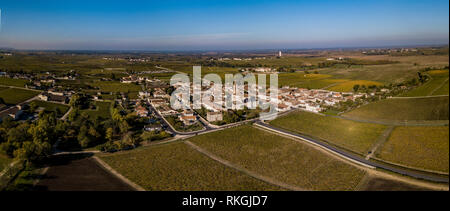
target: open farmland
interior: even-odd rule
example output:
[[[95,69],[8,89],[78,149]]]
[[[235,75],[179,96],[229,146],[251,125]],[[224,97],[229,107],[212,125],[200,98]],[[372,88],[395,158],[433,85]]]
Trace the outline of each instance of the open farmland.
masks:
[[[220,131],[194,137],[190,141],[202,148],[226,160],[257,173],[274,179],[279,181],[309,190],[353,190],[364,175],[364,171],[328,155],[308,145],[286,138],[246,125],[239,127]],[[327,176],[331,174],[335,175],[333,177]]]
[[[417,120],[448,120],[449,116],[449,97],[433,97],[429,98],[400,98],[388,99],[368,104],[347,113],[343,114],[343,116],[356,119],[367,120],[373,120],[397,122],[401,122]]]
[[[25,86],[27,82],[27,80],[23,79],[17,79],[2,77],[0,77],[0,85],[9,86],[21,87],[25,87]]]
[[[110,155],[105,154],[100,156],[106,163],[126,177],[147,190],[158,191],[173,191],[177,190],[190,191],[217,191],[262,190],[280,190],[280,188],[268,184],[253,178],[219,163],[201,154],[183,143],[174,143],[170,144],[141,148],[131,151],[118,153]]]
[[[433,95],[449,95],[449,89],[450,85],[449,83],[449,79],[447,79],[447,81],[438,89],[434,92],[433,91]]]
[[[318,80],[327,78],[331,77],[330,75],[318,74],[307,74],[298,72],[296,73],[282,73],[278,75],[279,85],[280,87],[285,86],[298,87],[307,88],[302,84],[307,83],[313,83]],[[269,82],[270,81],[269,76],[266,80]]]
[[[443,126],[441,127],[396,127],[390,136],[388,140],[376,154],[376,156],[384,160],[412,167],[443,172],[449,172],[449,126]]]
[[[421,86],[418,87],[403,95],[403,96],[408,97],[424,96],[439,95],[448,95],[448,90],[449,72],[447,71],[429,71],[428,73],[431,77],[431,79],[427,82]]]
[[[77,155],[62,155],[50,157],[48,161],[48,169],[36,185],[32,184],[36,182],[33,178],[39,177],[40,175],[33,174],[29,175],[24,175],[22,178],[23,182],[29,182],[28,186],[33,187],[33,190],[44,191],[133,191],[134,189],[111,173],[107,171],[91,157],[91,154],[79,154]]]
[[[271,125],[294,132],[306,135],[311,137],[320,139],[329,143],[360,154],[366,154],[386,128],[385,126],[376,124],[364,123],[341,119],[334,117],[324,116],[307,112],[300,111],[276,119],[270,122]]]
[[[432,191],[429,189],[424,187],[420,187],[415,185],[402,182],[383,178],[375,176],[366,176],[368,177],[364,183],[360,185],[359,191],[364,191]]]
[[[367,87],[375,85],[375,86],[379,86],[384,85],[381,83],[372,81],[360,80],[356,80],[354,81],[350,81],[341,83],[337,85],[330,87],[328,90],[339,92],[352,92],[355,85],[365,86]]]
[[[300,88],[315,89],[324,89],[330,87],[349,81],[350,80],[344,79],[324,79],[322,80],[313,80],[297,84],[294,86]]]
[[[39,94],[39,92],[35,91],[26,90],[22,89],[11,88],[9,89],[0,90],[0,98],[1,98],[6,102],[4,103],[9,104],[13,105],[21,103]]]
[[[133,84],[127,84],[118,82],[104,81],[96,81],[90,85],[93,86],[97,87],[103,92],[114,92],[112,93],[121,92],[137,92],[142,91],[142,89],[139,85]]]
[[[272,67],[290,67],[294,68],[299,67],[306,65],[316,65],[319,63],[326,61],[326,58],[322,57],[292,57],[289,56],[285,57],[277,58],[269,57],[265,59],[254,59],[250,61],[246,61],[244,60],[238,61],[234,60],[228,61],[226,63],[237,66],[244,66],[247,64],[254,65],[258,65]]]
[[[420,56],[390,56],[386,55],[366,56],[362,55],[360,56],[350,56],[348,57],[366,60],[383,60],[396,61],[400,63],[377,65],[362,65],[338,66],[320,69],[319,72],[323,74],[328,74],[333,76],[333,78],[357,80],[363,80],[376,81],[384,84],[395,83],[400,83],[418,76],[417,72],[431,66],[434,67],[444,67],[449,65],[449,59],[448,55]]]

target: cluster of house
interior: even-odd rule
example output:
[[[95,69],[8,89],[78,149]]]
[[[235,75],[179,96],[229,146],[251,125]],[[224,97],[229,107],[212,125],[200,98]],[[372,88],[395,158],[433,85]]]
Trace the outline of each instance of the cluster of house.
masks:
[[[247,92],[240,98],[239,96],[235,97],[233,102],[232,109],[235,109],[238,104],[250,104],[255,107],[257,106],[255,97],[267,101],[265,102],[277,103],[277,112],[282,112],[294,109],[301,109],[312,112],[319,113],[324,109],[324,106],[332,106],[345,101],[349,100],[353,101],[357,98],[363,97],[366,94],[359,94],[335,92],[326,90],[311,90],[303,88],[299,88],[283,87],[278,90],[278,99],[271,99],[270,95],[268,92],[260,94],[256,91],[256,95],[252,98]],[[208,111],[215,112],[221,112],[226,110],[223,105],[212,102],[203,102],[202,106],[206,108]],[[232,93],[236,87],[231,87],[230,90],[223,89],[222,93]],[[251,89],[256,90],[260,90],[262,88],[257,85],[252,85]],[[212,121],[217,113],[211,114]],[[243,89],[248,90],[249,85],[245,85]],[[211,88],[211,86],[207,86],[207,88]]]
[[[0,77],[3,77],[15,79],[23,79],[31,82],[31,84],[26,84],[26,88],[33,89],[41,89],[42,85],[44,84],[52,86],[54,86],[56,81],[59,80],[75,80],[76,78],[76,74],[72,74],[73,70],[71,70],[70,74],[65,75],[57,76],[54,74],[47,73],[38,77],[32,74],[24,73],[16,73],[4,72],[0,72]]]
[[[412,52],[416,52],[419,50],[416,48],[395,48],[393,49],[373,49],[365,51],[362,51],[362,54],[369,54],[367,55],[374,54],[378,54],[393,53],[397,53]]]
[[[239,104],[249,105],[247,103],[252,103],[256,108],[256,98],[263,99],[267,102],[276,103],[278,112],[282,112],[294,109],[301,109],[312,112],[318,113],[322,111],[325,106],[332,106],[344,101],[350,100],[353,101],[357,98],[362,97],[363,94],[344,93],[325,90],[313,90],[301,88],[282,87],[278,91],[278,97],[275,99],[271,99],[269,92],[258,94],[252,98],[247,91],[240,97],[238,96],[234,98],[232,109],[236,109]],[[192,110],[176,111],[169,106],[170,96],[161,88],[156,88],[152,94],[148,92],[140,92],[139,96],[143,99],[147,100],[162,116],[176,116],[186,125],[191,125],[196,123],[197,117]],[[203,101],[202,105],[207,111],[206,116],[206,120],[210,122],[223,121],[223,112],[226,112],[227,110],[223,103],[218,102],[214,102],[214,95],[212,91],[209,96],[213,100],[209,101]],[[136,113],[140,116],[147,116],[148,112],[144,107],[136,107]],[[222,93],[228,93],[236,91],[237,87],[228,87],[229,90],[222,86]],[[186,86],[192,85],[179,82],[173,86],[175,87]],[[208,85],[203,84],[203,89],[212,89],[212,84],[205,83]],[[251,85],[250,89],[259,90],[262,88],[257,85]],[[243,88],[245,90],[249,90],[249,85],[246,84]],[[222,95],[223,100],[225,100],[225,95]],[[202,93],[208,97],[208,94]],[[180,95],[179,97],[180,101],[182,99]]]
[[[261,57],[245,58],[239,58],[237,57],[233,58],[229,58],[223,57],[225,58],[219,58],[216,60],[221,61],[232,61],[230,60],[237,61],[250,61],[254,59],[256,60],[265,59],[267,58],[265,57]]]
[[[161,80],[157,79],[151,79],[146,77],[133,75],[129,75],[131,76],[122,77],[120,81],[122,82],[120,83],[126,83],[128,84],[133,83],[137,83],[150,82],[148,83],[158,82]]]
[[[276,72],[276,69],[268,67],[257,67],[255,68],[246,68],[240,69],[240,72],[252,72],[265,73],[269,72],[271,73]]]
[[[3,77],[15,79],[19,79],[32,80],[34,76],[32,74],[22,73],[18,73],[4,72],[0,72],[0,77]]]
[[[18,120],[22,115],[24,113],[23,108],[25,108],[21,105],[16,105],[16,106],[8,108],[7,110],[1,112],[0,117],[0,123],[6,117],[10,117],[14,120]]]
[[[312,90],[301,88],[296,88],[284,87],[279,89],[278,104],[278,111],[283,112],[292,109],[302,109],[308,111],[317,113],[322,111],[324,106],[332,106],[340,102],[351,100],[355,100],[356,98],[362,96],[357,96],[352,93],[344,93],[336,92],[325,90]]]
[[[72,92],[57,92],[52,90],[48,90],[48,91],[42,93],[38,95],[38,98],[42,101],[53,102],[57,103],[66,104],[68,103],[72,94]]]

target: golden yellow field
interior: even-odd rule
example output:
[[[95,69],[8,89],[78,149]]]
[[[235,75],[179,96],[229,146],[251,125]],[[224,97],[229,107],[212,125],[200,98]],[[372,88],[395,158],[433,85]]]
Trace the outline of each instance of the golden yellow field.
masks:
[[[328,90],[339,92],[349,92],[353,91],[353,88],[355,85],[366,86],[366,87],[374,85],[379,86],[383,85],[382,83],[378,82],[363,80],[356,80],[354,81],[350,81],[338,84],[338,85],[330,87]]]
[[[438,171],[449,172],[449,126],[442,126],[440,127],[399,127],[395,128],[387,142],[382,147],[380,151],[376,153],[376,156],[382,159],[392,162],[413,167]]]

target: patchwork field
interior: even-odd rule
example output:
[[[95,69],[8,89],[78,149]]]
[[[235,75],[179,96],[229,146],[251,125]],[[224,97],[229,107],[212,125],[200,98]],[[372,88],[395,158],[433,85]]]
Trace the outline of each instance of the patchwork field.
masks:
[[[280,188],[268,184],[227,167],[201,154],[183,143],[171,143],[173,144],[162,145],[136,149],[136,150],[107,155],[100,155],[100,158],[117,171],[129,179],[147,190],[158,191],[173,191],[177,190],[190,191],[237,191],[244,190],[248,191],[253,190],[280,190]]]
[[[288,86],[295,87],[302,86],[303,83],[310,83],[314,81],[331,77],[330,75],[318,74],[306,74],[298,72],[296,73],[282,73],[278,75],[279,85],[280,86]],[[269,78],[265,79],[269,81]]]
[[[21,87],[25,87],[25,86],[27,82],[27,80],[23,79],[17,79],[2,77],[0,77],[0,85],[9,86]]]
[[[35,103],[37,106],[45,108],[45,111],[49,111],[56,112],[57,108],[61,112],[59,116],[60,117],[66,113],[69,109],[70,108],[68,105],[64,105],[55,103],[48,102],[37,100],[33,101],[30,103]]]
[[[449,126],[443,126],[441,127],[397,127],[391,134],[388,140],[376,154],[377,157],[392,162],[423,169],[433,170],[445,172],[449,172]]]
[[[97,81],[91,84],[93,86],[99,87],[102,92],[114,92],[112,93],[121,92],[138,92],[142,90],[141,86],[133,84],[127,84],[118,82],[104,81]]]
[[[301,88],[316,89],[323,89],[337,85],[346,82],[350,80],[344,79],[324,79],[322,80],[314,80],[306,82],[297,85],[295,86]]]
[[[355,85],[366,86],[366,87],[376,85],[376,86],[380,86],[384,84],[381,83],[372,81],[360,80],[357,80],[353,81],[349,81],[341,83],[331,87],[327,89],[329,90],[339,92],[352,92]]]
[[[450,85],[449,83],[449,79],[447,79],[447,81],[438,89],[434,92],[433,91],[433,95],[449,95],[449,89]]]
[[[430,98],[412,98],[401,99],[397,98],[393,99],[388,99],[372,103],[366,105],[344,114],[342,115],[344,116],[357,119],[380,120],[384,120],[397,122],[401,122],[415,120],[448,120],[449,116],[449,97],[434,97]]]
[[[35,91],[26,90],[22,89],[11,88],[9,89],[0,90],[0,98],[2,98],[5,102],[7,104],[18,104],[23,102],[39,94],[39,92]]]
[[[403,95],[403,96],[408,97],[424,96],[441,95],[448,95],[448,88],[449,72],[447,71],[429,71],[428,73],[432,78],[427,82],[421,86],[418,87]]]
[[[362,65],[346,66],[342,67],[340,66],[329,68],[325,68],[318,71],[323,74],[328,74],[333,76],[333,78],[355,80],[359,80],[374,81],[379,82],[385,84],[394,83],[398,83],[417,77],[417,72],[425,67],[423,66],[414,66],[414,62],[412,60],[411,63],[401,63],[381,65],[368,65],[360,66]],[[448,64],[448,55],[447,57],[447,66]]]
[[[308,145],[261,130],[248,125],[194,137],[189,140],[198,146],[220,157],[244,168],[279,181],[309,190],[353,190],[364,175],[364,171],[353,166],[338,160]]]
[[[362,154],[366,154],[386,128],[386,126],[382,125],[367,123],[363,123],[331,117],[328,117],[302,111],[281,117],[270,122],[271,125],[294,132],[304,134],[311,137],[321,139],[331,144]]]

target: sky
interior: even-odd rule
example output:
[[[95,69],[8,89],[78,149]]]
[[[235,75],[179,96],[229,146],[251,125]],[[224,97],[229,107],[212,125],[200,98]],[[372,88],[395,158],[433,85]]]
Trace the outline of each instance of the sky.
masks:
[[[1,17],[0,40],[0,47],[9,47],[19,49],[62,50],[238,50],[261,49],[291,49],[353,47],[375,47],[412,45],[449,44],[449,0],[317,0],[311,1],[298,0],[294,1],[286,0],[269,1],[263,0],[194,0],[190,1],[176,0],[119,1],[89,0],[0,0]]]

